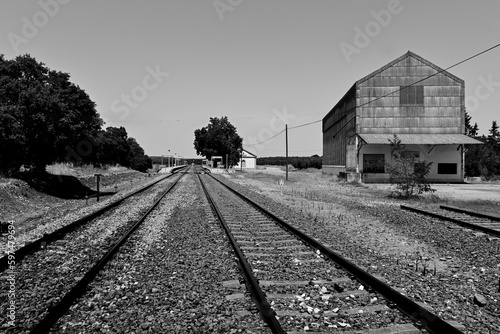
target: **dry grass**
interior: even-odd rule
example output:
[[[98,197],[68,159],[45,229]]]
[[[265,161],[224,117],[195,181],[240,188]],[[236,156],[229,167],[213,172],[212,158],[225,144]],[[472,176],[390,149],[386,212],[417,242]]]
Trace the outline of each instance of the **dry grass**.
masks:
[[[344,182],[331,175],[322,174],[321,170],[295,171],[289,173],[289,181],[280,189],[279,180],[285,178],[285,173],[279,169],[255,170],[223,175],[252,190],[267,196],[289,207],[291,211],[305,215],[312,226],[319,226],[331,231],[338,231],[356,240],[362,240],[369,249],[376,250],[379,254],[403,261],[425,266],[427,270],[444,270],[447,264],[438,260],[438,252],[434,247],[395,229],[391,225],[384,222],[383,216],[367,216],[365,213],[368,208],[384,207],[398,210],[401,204],[431,208],[443,204],[457,206],[483,212],[498,213],[500,202],[500,191],[495,191],[499,185],[485,184],[467,188],[468,185],[436,185],[437,192],[410,200],[395,199],[391,197],[391,184],[365,184]],[[461,192],[474,189],[474,193],[467,197],[463,196]]]
[[[129,169],[125,167],[118,167],[112,166],[101,168],[97,168],[91,165],[88,165],[75,167],[70,163],[57,163],[46,167],[46,171],[54,175],[68,175],[77,177],[94,175],[95,174],[105,174],[111,172],[117,173],[118,172],[126,171]]]
[[[289,179],[282,188],[282,194],[305,200],[328,203],[335,202],[339,197],[347,199],[355,197],[373,205],[381,203],[398,206],[402,204],[426,207],[437,207],[441,205],[455,206],[500,216],[500,182],[488,182],[469,184],[433,184],[432,188],[437,190],[433,193],[428,193],[410,200],[396,199],[390,197],[392,185],[388,184],[373,184],[351,183],[340,181],[335,176],[322,174],[321,170],[311,169],[305,171],[289,171]],[[279,181],[285,178],[284,168],[269,168],[252,171],[246,171],[240,172],[239,178],[258,181],[259,186],[248,182],[249,187],[261,191],[280,192]]]

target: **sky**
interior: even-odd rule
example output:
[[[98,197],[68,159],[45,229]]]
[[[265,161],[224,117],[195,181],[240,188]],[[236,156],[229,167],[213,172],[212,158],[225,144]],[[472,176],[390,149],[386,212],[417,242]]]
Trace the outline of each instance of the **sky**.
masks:
[[[446,68],[500,43],[500,0],[371,0],[134,0],[1,0],[0,5],[0,52],[7,60],[28,53],[51,69],[71,74],[70,80],[84,90],[97,105],[97,110],[106,126],[125,127],[129,136],[135,138],[149,156],[176,155],[188,158],[196,157],[194,146],[194,131],[208,125],[210,117],[227,116],[243,140],[244,148],[262,157],[285,155],[285,123],[288,127],[289,156],[322,155],[321,120],[356,81],[404,54],[409,50],[442,68]],[[480,134],[487,134],[493,120],[500,121],[500,46],[453,68],[449,72],[465,81],[466,108],[474,123],[478,124]]]

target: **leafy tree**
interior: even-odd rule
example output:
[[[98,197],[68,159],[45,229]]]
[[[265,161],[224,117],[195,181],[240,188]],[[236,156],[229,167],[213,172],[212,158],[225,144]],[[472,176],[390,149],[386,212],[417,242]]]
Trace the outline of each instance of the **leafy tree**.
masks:
[[[85,137],[85,133],[98,130],[103,123],[96,111],[95,104],[83,90],[69,81],[69,74],[51,70],[42,63],[37,61],[29,55],[19,56],[12,60],[6,60],[0,54],[0,173],[11,174],[23,165],[35,171],[44,171],[47,164],[63,160],[68,154],[67,147],[76,147]]]
[[[152,160],[148,156],[144,154],[144,151],[134,138],[129,138],[126,140],[130,150],[129,151],[128,160],[132,169],[137,170],[141,172],[147,172],[148,168],[152,168]]]
[[[396,187],[393,192],[394,196],[405,198],[410,198],[416,195],[419,195],[425,192],[433,192],[435,191],[426,180],[426,178],[429,173],[432,164],[425,161],[416,161],[415,156],[410,152],[406,148],[397,135],[394,135],[393,140],[389,140],[393,150],[392,156],[393,158],[393,163],[387,163],[386,166],[387,170],[390,175],[391,184],[396,185]]]
[[[242,138],[238,135],[235,127],[231,124],[226,116],[219,118],[210,118],[210,123],[205,127],[195,130],[194,135],[195,135],[194,146],[197,154],[205,156],[209,159],[213,156],[222,156],[223,164],[226,164],[226,154],[229,158],[229,165],[233,166],[237,164],[240,158],[240,154],[242,149]]]
[[[20,153],[23,152],[25,144],[25,137],[21,125],[14,116],[17,111],[15,106],[0,106],[0,173],[9,174],[18,169],[22,164],[22,157]]]
[[[102,146],[102,151],[101,153],[106,156],[99,159],[102,161],[107,161],[108,164],[119,164],[123,166],[130,166],[128,159],[130,150],[127,140],[128,135],[124,127],[107,127],[104,136]]]

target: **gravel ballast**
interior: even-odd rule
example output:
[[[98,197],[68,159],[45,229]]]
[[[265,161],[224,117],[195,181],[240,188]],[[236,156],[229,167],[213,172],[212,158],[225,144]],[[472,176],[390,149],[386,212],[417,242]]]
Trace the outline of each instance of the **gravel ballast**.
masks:
[[[30,242],[69,224],[74,221],[100,209],[107,205],[124,197],[133,192],[138,190],[143,187],[165,177],[164,175],[154,177],[141,179],[137,182],[129,181],[127,186],[122,185],[119,192],[112,196],[102,197],[98,203],[95,198],[87,200],[70,200],[63,205],[59,205],[52,207],[35,219],[29,223],[31,227],[27,228],[25,223],[14,221],[15,233],[15,240],[14,249],[17,249]],[[0,253],[4,255],[7,248],[7,243],[1,241],[5,241],[6,236],[2,235],[0,238]]]
[[[236,173],[217,177],[230,183],[246,195],[300,229],[316,237],[336,251],[352,259],[358,265],[375,274],[383,276],[389,284],[399,289],[413,300],[428,303],[434,313],[446,320],[454,320],[465,326],[464,333],[500,333],[500,297],[499,286],[500,272],[500,241],[468,230],[454,228],[451,224],[399,210],[399,203],[386,198],[371,199],[364,193],[365,189],[356,185],[330,183],[322,195],[320,189],[311,185],[309,193],[299,186],[292,191],[293,184],[289,185],[282,196],[274,181],[249,179]],[[477,293],[487,300],[486,305],[481,306],[473,300]],[[238,184],[250,185],[253,191]]]
[[[399,210],[399,202],[385,198],[374,198],[366,195],[364,187],[350,184],[332,183],[327,185],[325,193],[321,194],[321,187],[286,183],[282,195],[276,181],[248,179],[241,175],[216,176],[230,183],[246,195],[298,228],[315,237],[374,274],[381,275],[390,285],[399,289],[410,298],[430,305],[434,313],[447,320],[454,320],[465,326],[464,333],[500,333],[499,279],[500,275],[500,242],[485,235],[455,227],[451,224]],[[201,333],[212,332],[235,333],[266,333],[267,331],[245,289],[238,281],[240,277],[229,245],[203,197],[194,175],[190,175],[174,188],[174,193],[134,235],[90,287],[86,294],[59,322],[55,331],[69,333],[107,332],[152,333]],[[65,274],[48,270],[52,265],[49,261],[46,266],[34,263],[34,271],[39,270],[51,289],[53,280]],[[33,305],[45,298],[42,291],[34,289],[27,292],[34,296]],[[73,262],[78,265],[79,258],[64,259],[72,274]],[[56,247],[51,251],[57,264],[60,250]],[[22,306],[18,310],[19,319],[25,311]],[[20,278],[30,284],[32,277]],[[264,269],[272,269],[271,265],[262,264]],[[22,295],[24,288],[20,287],[18,293]],[[33,320],[28,313],[27,323]],[[32,306],[24,302],[28,311]],[[60,288],[54,283],[54,291]]]
[[[306,245],[266,216],[210,178],[205,178],[208,189],[235,237],[261,286],[278,317],[281,325],[286,332],[297,331],[334,332],[348,330],[387,329],[396,325],[405,325],[412,328],[412,321],[389,304],[378,294],[366,291],[363,285],[352,278],[346,271],[342,270],[331,261],[325,260],[320,252]]]
[[[20,333],[28,332],[45,314],[47,309],[55,304],[85,273],[109,248],[136,221],[140,218],[145,211],[173,180],[169,179],[154,186],[144,192],[142,196],[126,199],[122,205],[112,210],[104,215],[69,233],[62,238],[50,244],[44,249],[27,256],[15,266],[16,300],[16,330]],[[6,290],[2,290],[1,307],[5,310],[9,301]],[[10,328],[6,318],[2,318],[2,328]],[[3,272],[2,279],[10,273]]]
[[[87,333],[92,332],[121,333],[269,333],[268,329],[260,319],[254,304],[238,281],[240,277],[232,252],[218,222],[214,219],[208,204],[203,197],[195,175],[191,174],[180,181],[171,194],[167,195],[160,205],[128,241],[92,284],[87,292],[58,323],[56,333]],[[239,295],[235,300],[229,296]]]

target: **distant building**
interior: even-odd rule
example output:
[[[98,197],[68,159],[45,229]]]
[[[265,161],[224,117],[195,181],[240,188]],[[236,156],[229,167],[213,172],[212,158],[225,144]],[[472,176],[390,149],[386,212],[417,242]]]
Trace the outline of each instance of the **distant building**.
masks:
[[[239,163],[234,167],[236,170],[241,169],[256,169],[257,163],[256,164],[257,157],[256,155],[244,149],[243,148],[241,157]]]
[[[323,172],[335,174],[345,173],[357,176],[364,182],[387,182],[389,177],[383,164],[392,162],[392,148],[389,141],[396,133],[401,141],[414,155],[417,160],[433,162],[428,178],[430,182],[463,182],[464,176],[465,144],[480,144],[482,143],[465,135],[464,81],[415,54],[410,51],[374,72],[355,82],[343,97],[323,119]]]
[[[222,160],[222,156],[212,156],[211,159],[208,160],[208,167],[213,168],[224,168],[224,165],[222,164],[223,158]]]

